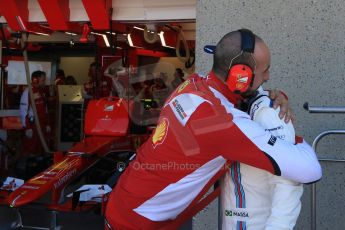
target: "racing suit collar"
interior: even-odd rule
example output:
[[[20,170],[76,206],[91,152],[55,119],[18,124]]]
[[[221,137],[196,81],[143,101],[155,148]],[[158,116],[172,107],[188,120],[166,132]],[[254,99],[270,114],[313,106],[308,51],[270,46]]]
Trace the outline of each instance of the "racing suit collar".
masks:
[[[230,91],[225,83],[219,79],[213,71],[211,71],[207,76],[207,80],[208,84],[216,89],[220,92],[232,103],[236,106],[237,105],[244,99],[241,95],[237,94],[234,93]]]

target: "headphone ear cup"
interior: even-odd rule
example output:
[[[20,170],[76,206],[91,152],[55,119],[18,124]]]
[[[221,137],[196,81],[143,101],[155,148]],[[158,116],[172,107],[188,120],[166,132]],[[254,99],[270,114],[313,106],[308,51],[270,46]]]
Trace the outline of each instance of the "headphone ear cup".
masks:
[[[251,84],[253,79],[253,72],[251,68],[247,65],[241,64],[236,64],[229,69],[228,75],[226,83],[230,91],[236,93],[242,93],[247,91]]]

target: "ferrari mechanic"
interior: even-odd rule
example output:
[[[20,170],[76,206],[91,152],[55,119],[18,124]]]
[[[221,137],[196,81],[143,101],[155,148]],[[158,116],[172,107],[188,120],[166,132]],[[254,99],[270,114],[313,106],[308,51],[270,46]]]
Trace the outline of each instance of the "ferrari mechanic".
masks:
[[[273,174],[283,176],[291,180],[302,183],[312,182],[321,179],[321,168],[313,150],[304,140],[294,145],[276,138],[250,119],[250,115],[233,107],[246,96],[254,94],[259,86],[269,78],[270,55],[268,47],[261,39],[248,30],[229,32],[218,43],[215,51],[212,71],[204,77],[195,73],[175,90],[165,103],[160,116],[157,127],[148,141],[139,148],[137,157],[129,166],[120,179],[109,198],[106,213],[106,223],[109,228],[120,229],[158,229],[168,225],[183,212],[187,212],[227,170],[226,162],[238,161],[265,170]]]

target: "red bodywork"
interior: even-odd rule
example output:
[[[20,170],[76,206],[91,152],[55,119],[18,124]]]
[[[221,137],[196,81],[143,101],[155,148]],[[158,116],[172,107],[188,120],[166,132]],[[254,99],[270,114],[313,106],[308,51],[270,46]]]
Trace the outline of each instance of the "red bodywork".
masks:
[[[14,207],[19,207],[34,202],[49,192],[51,192],[51,203],[47,205],[49,209],[66,211],[71,209],[70,201],[63,204],[59,204],[60,199],[64,189],[69,183],[78,177],[96,163],[103,157],[107,156],[109,153],[131,151],[135,151],[139,144],[144,142],[147,138],[149,134],[139,135],[131,135],[127,132],[129,127],[128,104],[124,99],[109,100],[105,99],[90,101],[86,114],[85,124],[86,132],[89,136],[84,139],[73,147],[50,167],[36,176],[27,181],[20,187],[11,193],[6,199],[0,200],[0,203],[4,203]],[[56,155],[62,154],[61,152],[57,152]]]
[[[55,163],[46,170],[29,180],[13,192],[5,195],[3,201],[0,197],[0,204],[6,204],[17,208],[34,202],[50,192],[51,194],[51,202],[45,204],[49,210],[60,211],[79,211],[86,210],[99,204],[91,201],[85,202],[77,206],[72,198],[62,201],[64,189],[74,180],[98,162],[100,158],[104,157],[111,153],[134,151],[149,137],[149,134],[137,135],[131,135],[128,130],[129,126],[129,112],[132,106],[122,99],[118,99],[111,101],[103,99],[95,101],[90,101],[86,114],[85,125],[85,133],[90,135],[72,148],[64,155],[60,152],[55,152]],[[202,197],[198,203],[183,212],[172,222],[165,226],[165,229],[176,229],[203,209],[216,198],[220,195],[220,188],[216,187],[206,197]],[[109,194],[104,194],[101,199],[102,211],[104,213],[107,200]],[[4,195],[2,192],[8,193],[5,191],[0,191],[0,195]],[[115,121],[112,124],[111,120]]]

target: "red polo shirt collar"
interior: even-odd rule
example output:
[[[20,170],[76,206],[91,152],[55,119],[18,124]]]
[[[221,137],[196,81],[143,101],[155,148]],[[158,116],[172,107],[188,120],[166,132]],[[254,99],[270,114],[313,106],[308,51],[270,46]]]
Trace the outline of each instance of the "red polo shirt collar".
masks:
[[[207,76],[207,82],[210,86],[214,88],[221,93],[232,103],[236,106],[238,103],[238,102],[243,100],[243,98],[241,95],[231,92],[225,83],[218,78],[212,70]]]

